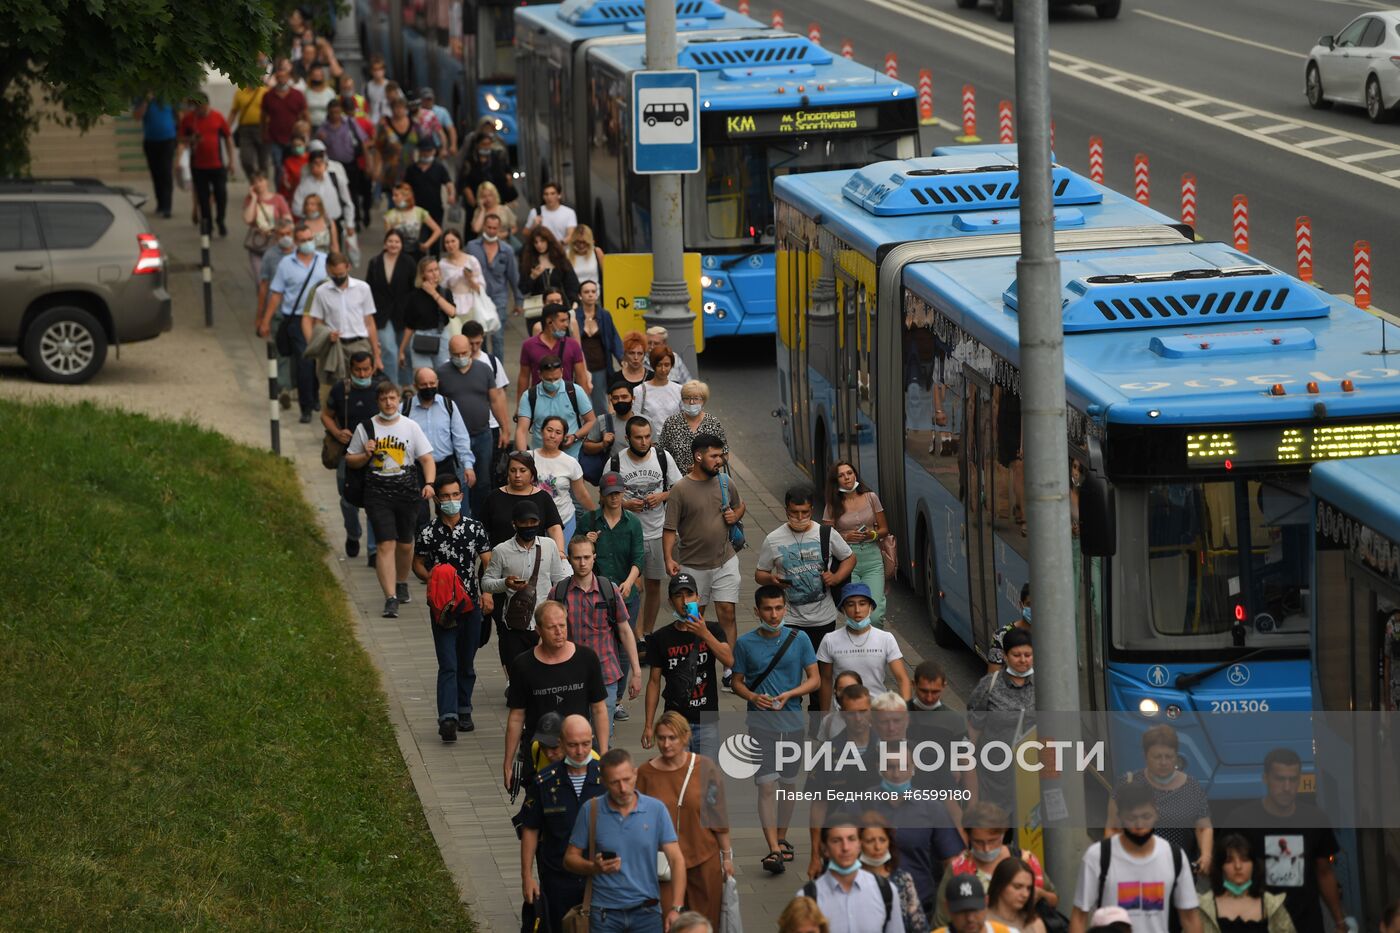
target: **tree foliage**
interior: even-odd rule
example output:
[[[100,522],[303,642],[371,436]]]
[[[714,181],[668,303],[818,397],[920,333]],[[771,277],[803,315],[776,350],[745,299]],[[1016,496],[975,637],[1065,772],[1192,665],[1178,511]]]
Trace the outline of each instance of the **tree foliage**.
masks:
[[[29,138],[39,124],[34,102],[36,92],[58,106],[77,125],[87,129],[103,116],[124,112],[134,99],[149,93],[166,100],[179,100],[200,86],[209,67],[224,72],[239,84],[256,79],[257,51],[274,49],[282,26],[281,11],[291,5],[287,0],[0,0],[0,175],[18,174],[27,170]]]

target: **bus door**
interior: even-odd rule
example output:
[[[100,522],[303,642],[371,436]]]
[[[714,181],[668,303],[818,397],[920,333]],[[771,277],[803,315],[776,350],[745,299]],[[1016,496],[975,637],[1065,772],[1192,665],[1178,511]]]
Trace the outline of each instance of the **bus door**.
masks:
[[[785,248],[790,258],[786,265],[787,292],[792,314],[788,347],[789,371],[790,413],[793,443],[793,455],[796,462],[812,468],[810,401],[810,386],[808,366],[808,324],[807,320],[809,263],[808,244],[799,238],[789,234],[786,238]],[[814,484],[820,484],[825,479],[813,476]]]
[[[833,415],[837,458],[859,466],[859,422],[858,409],[859,387],[859,342],[857,330],[859,317],[863,310],[858,299],[859,290],[852,276],[844,270],[838,268],[836,275],[840,294],[839,309],[839,339],[837,348],[835,369],[836,411]],[[825,482],[826,476],[815,478],[821,483]]]
[[[996,627],[996,583],[994,559],[995,479],[995,459],[993,455],[994,429],[991,386],[988,380],[971,367],[964,366],[966,392],[963,424],[967,441],[963,447],[963,469],[966,480],[966,519],[965,530],[971,617],[974,645],[985,653],[990,648],[992,635]]]

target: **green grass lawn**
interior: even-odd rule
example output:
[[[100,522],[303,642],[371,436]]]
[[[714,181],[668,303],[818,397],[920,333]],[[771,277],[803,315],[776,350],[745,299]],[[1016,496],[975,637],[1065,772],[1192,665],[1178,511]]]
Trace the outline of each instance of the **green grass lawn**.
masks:
[[[0,513],[12,541],[0,567],[0,929],[171,929],[415,930],[472,928],[427,827],[390,726],[375,670],[354,637],[345,600],[324,561],[325,547],[289,464],[204,430],[91,407],[9,404],[3,418],[15,455],[0,487]]]

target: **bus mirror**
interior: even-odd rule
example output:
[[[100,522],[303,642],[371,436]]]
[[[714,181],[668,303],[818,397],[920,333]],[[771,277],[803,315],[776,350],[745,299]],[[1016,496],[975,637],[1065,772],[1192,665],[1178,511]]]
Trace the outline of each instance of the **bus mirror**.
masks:
[[[1116,494],[1107,478],[1090,471],[1086,473],[1079,489],[1080,545],[1083,554],[1092,557],[1112,557],[1116,552]]]

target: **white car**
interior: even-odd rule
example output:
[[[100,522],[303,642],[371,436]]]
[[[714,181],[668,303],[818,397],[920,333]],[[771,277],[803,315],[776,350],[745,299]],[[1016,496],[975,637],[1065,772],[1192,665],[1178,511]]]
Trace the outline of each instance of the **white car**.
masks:
[[[1353,104],[1363,106],[1371,120],[1378,123],[1391,119],[1400,100],[1400,11],[1381,11],[1360,15],[1335,36],[1322,36],[1309,54],[1305,75],[1307,100],[1314,109],[1326,109],[1334,103]]]

